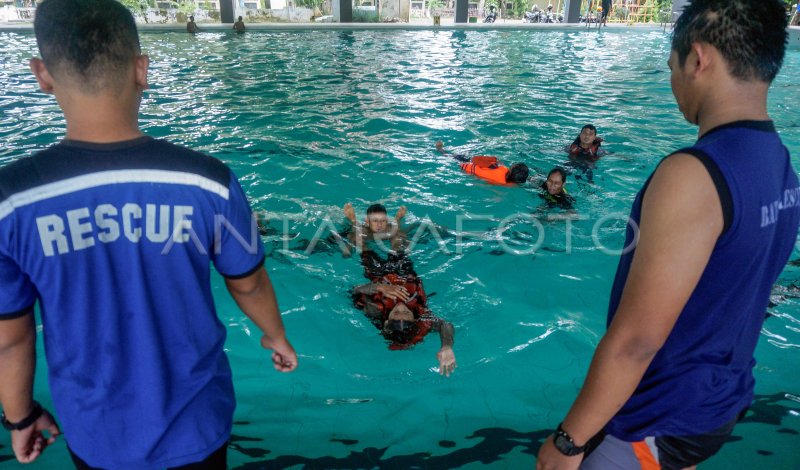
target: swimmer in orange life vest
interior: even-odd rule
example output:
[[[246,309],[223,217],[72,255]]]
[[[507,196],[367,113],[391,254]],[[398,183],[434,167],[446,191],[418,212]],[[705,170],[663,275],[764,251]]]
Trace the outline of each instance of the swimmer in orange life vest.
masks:
[[[460,154],[451,154],[444,149],[442,141],[437,141],[435,145],[438,152],[450,155],[460,162],[461,168],[468,173],[472,174],[490,182],[491,183],[503,185],[510,184],[521,184],[526,182],[528,177],[529,171],[528,167],[522,163],[514,163],[510,168],[503,166],[494,156],[475,156],[471,158]]]
[[[389,349],[396,350],[407,349],[422,341],[426,334],[433,330],[439,333],[442,345],[437,353],[439,365],[439,373],[447,377],[453,372],[457,365],[452,347],[454,342],[454,328],[452,324],[432,314],[427,306],[427,299],[422,282],[412,270],[402,274],[390,273],[372,277],[372,282],[354,288],[352,292],[355,306],[363,310],[373,323],[381,332],[382,336],[390,342]]]
[[[593,170],[598,160],[607,153],[601,146],[603,139],[598,137],[596,127],[591,124],[587,124],[583,128],[572,144],[566,146],[564,149],[569,155],[569,161],[567,165],[581,171],[575,174],[576,179],[580,180],[585,175],[588,182],[593,184]]]

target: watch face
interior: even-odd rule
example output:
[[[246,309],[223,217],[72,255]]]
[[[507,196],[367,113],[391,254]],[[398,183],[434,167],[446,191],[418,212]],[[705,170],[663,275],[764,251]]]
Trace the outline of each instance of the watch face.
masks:
[[[574,456],[579,454],[583,452],[583,448],[579,448],[575,446],[573,442],[567,437],[561,433],[557,433],[554,438],[554,444],[557,449],[563,454],[567,456]]]
[[[554,439],[554,444],[562,453],[566,454],[572,450],[573,446],[563,435],[557,434]]]

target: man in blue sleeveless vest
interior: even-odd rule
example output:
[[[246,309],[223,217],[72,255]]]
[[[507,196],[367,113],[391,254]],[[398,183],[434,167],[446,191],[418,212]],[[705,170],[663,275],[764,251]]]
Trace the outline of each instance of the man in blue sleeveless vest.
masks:
[[[752,400],[754,387],[754,353],[772,286],[787,261],[796,240],[800,215],[800,187],[788,153],[767,114],[767,92],[783,61],[786,39],[786,19],[779,0],[694,0],[684,11],[675,26],[670,60],[673,93],[684,118],[699,127],[698,142],[665,158],[634,200],[625,246],[631,248],[620,260],[610,299],[607,333],[599,343],[582,390],[557,431],[540,448],[537,469],[689,469],[716,453]],[[583,460],[589,442],[599,445]]]
[[[19,462],[33,462],[62,430],[77,468],[152,469],[184,467],[224,470],[235,402],[231,370],[223,349],[227,330],[217,317],[210,285],[210,263],[216,265],[236,303],[264,334],[260,345],[272,350],[272,362],[278,371],[294,370],[298,357],[286,337],[271,283],[263,267],[264,254],[244,192],[230,169],[217,159],[143,135],[136,120],[143,90],[147,88],[148,58],[140,53],[138,34],[131,14],[116,0],[45,0],[37,10],[34,27],[42,59],[31,59],[31,67],[42,91],[54,94],[66,117],[66,136],[59,144],[0,168],[0,399],[3,409],[2,425],[11,431],[12,447]],[[61,426],[32,398],[36,335],[33,308],[38,298],[52,399]]]

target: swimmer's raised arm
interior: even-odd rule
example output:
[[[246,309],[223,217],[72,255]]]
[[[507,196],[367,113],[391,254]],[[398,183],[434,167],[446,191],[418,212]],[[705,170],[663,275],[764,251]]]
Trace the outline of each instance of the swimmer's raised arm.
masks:
[[[357,226],[357,223],[354,209],[350,201],[343,206],[343,211],[346,218],[353,226]]]
[[[407,212],[407,208],[404,206],[400,206],[395,216],[395,220],[399,223],[404,216],[405,216]]]

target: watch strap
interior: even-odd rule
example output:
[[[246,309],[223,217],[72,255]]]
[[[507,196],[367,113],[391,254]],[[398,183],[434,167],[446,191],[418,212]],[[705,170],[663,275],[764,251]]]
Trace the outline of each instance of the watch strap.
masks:
[[[42,416],[44,410],[38,401],[33,401],[33,408],[27,417],[16,423],[11,423],[6,417],[4,412],[0,417],[1,422],[2,420],[2,425],[6,430],[15,431],[23,430],[31,425]]]
[[[561,422],[557,428],[554,443],[556,442],[556,439],[560,437],[565,444],[563,446],[556,444],[555,447],[563,454],[567,456],[575,456],[584,452],[588,448],[588,443],[581,446],[576,446],[573,439],[563,428]]]

